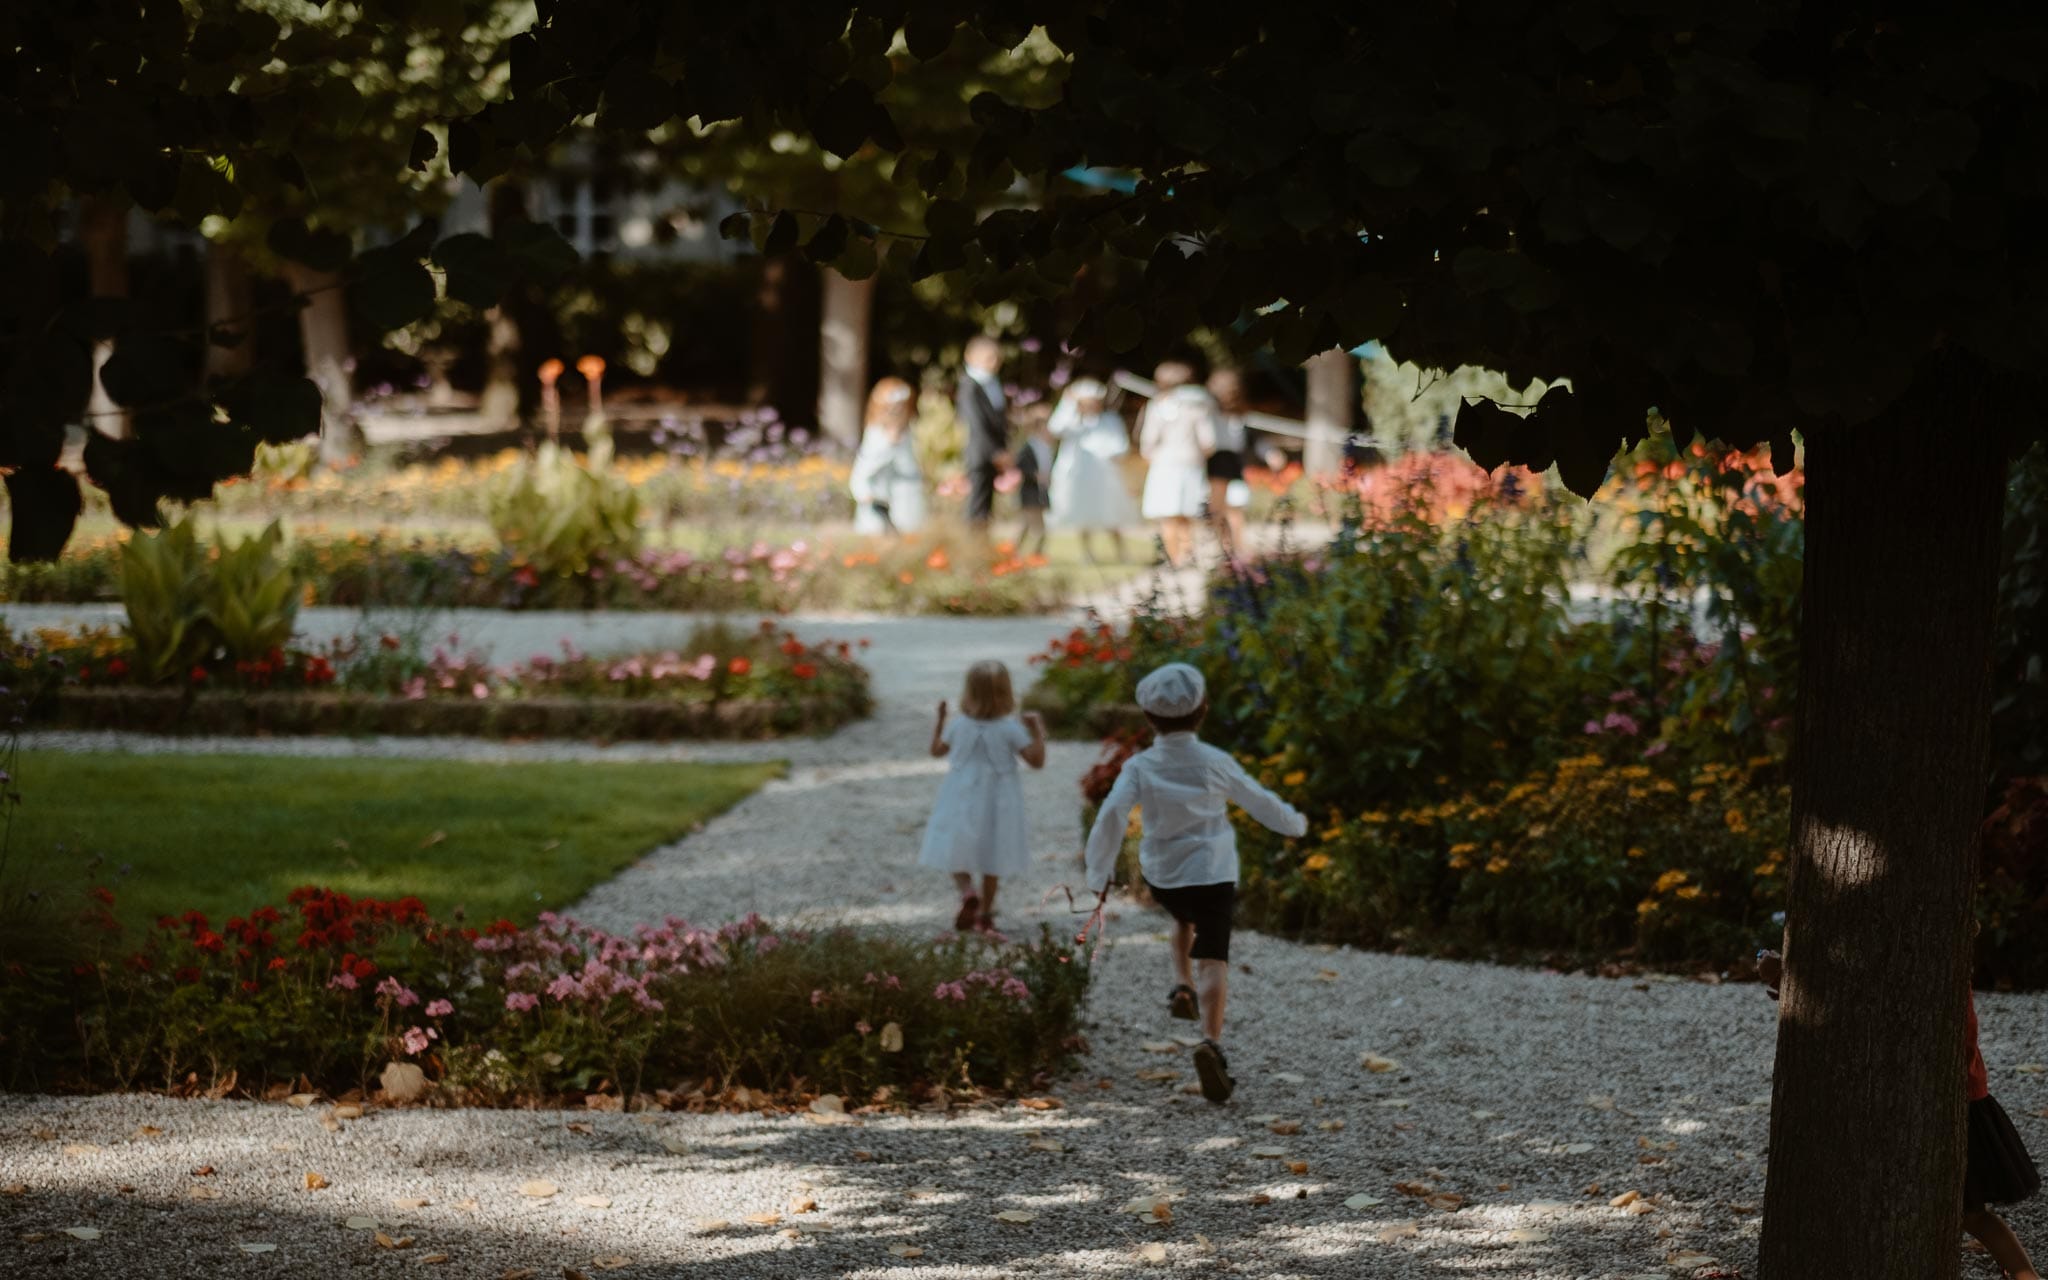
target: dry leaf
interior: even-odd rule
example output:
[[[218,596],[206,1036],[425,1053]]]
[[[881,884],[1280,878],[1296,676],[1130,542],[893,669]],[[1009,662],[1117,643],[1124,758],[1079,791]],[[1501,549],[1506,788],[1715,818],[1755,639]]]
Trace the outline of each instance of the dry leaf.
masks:
[[[216,1171],[215,1167],[211,1165],[205,1165],[194,1168],[190,1171],[190,1175],[194,1177],[210,1177],[215,1175]]]
[[[542,1179],[536,1179],[523,1182],[518,1189],[521,1195],[530,1198],[543,1199],[552,1197],[559,1193],[559,1188],[553,1182]]]
[[[1142,1051],[1150,1053],[1177,1053],[1181,1047],[1174,1041],[1145,1041],[1138,1046]]]
[[[312,1093],[295,1093],[284,1098],[287,1105],[301,1109],[309,1107],[317,1100],[317,1095]]]
[[[1340,976],[1337,971],[1328,969],[1320,969],[1316,975],[1316,980],[1327,982],[1334,982],[1338,980]]]
[[[927,1184],[923,1184],[906,1189],[905,1195],[911,1198],[926,1198],[939,1195],[942,1191],[939,1187]]]
[[[1630,1190],[1613,1197],[1609,1202],[1610,1206],[1619,1209],[1628,1207],[1641,1199],[1640,1191]]]
[[[83,1241],[90,1241],[99,1239],[101,1235],[100,1229],[89,1227],[71,1227],[64,1229],[64,1233],[76,1239]]]
[[[1484,1109],[1475,1109],[1470,1113],[1473,1119],[1482,1121],[1501,1118],[1501,1113]]]
[[[1173,1219],[1173,1211],[1171,1205],[1162,1201],[1155,1204],[1151,1212],[1151,1220],[1157,1224],[1170,1224]]]
[[[680,1155],[687,1154],[690,1148],[684,1140],[677,1135],[664,1133],[658,1136],[658,1140],[662,1147],[673,1154]]]
[[[1643,1215],[1655,1212],[1656,1208],[1654,1203],[1646,1199],[1640,1199],[1628,1206],[1627,1212],[1634,1215]]]
[[[608,1197],[597,1195],[579,1195],[573,1200],[577,1205],[599,1210],[611,1208],[613,1201]]]
[[[1018,1106],[1032,1110],[1057,1110],[1063,1107],[1062,1101],[1054,1097],[1027,1097],[1018,1099]]]
[[[594,1133],[594,1126],[587,1122],[570,1122],[565,1125],[566,1131],[588,1135]]]
[[[146,1137],[158,1136],[164,1133],[163,1129],[155,1125],[143,1124],[138,1127],[136,1131],[137,1136]]]
[[[1039,1137],[1031,1140],[1027,1145],[1030,1150],[1058,1153],[1063,1152],[1067,1149],[1059,1139],[1048,1137]]]
[[[1022,1224],[1034,1221],[1037,1215],[1028,1211],[1016,1209],[1007,1209],[994,1214],[995,1220],[1015,1224]]]
[[[1137,1251],[1137,1255],[1141,1261],[1150,1264],[1160,1264],[1165,1262],[1167,1258],[1167,1250],[1163,1243],[1153,1242],[1143,1246]]]
[[[878,1034],[878,1046],[884,1053],[898,1053],[904,1048],[904,1034],[900,1024],[892,1021],[884,1025]]]
[[[1287,1154],[1285,1148],[1274,1146],[1259,1146],[1250,1149],[1248,1154],[1254,1159],[1281,1159]]]
[[[15,1197],[25,1196],[29,1189],[26,1183],[14,1183],[0,1186],[0,1195]]]
[[[843,1098],[835,1094],[825,1094],[813,1099],[809,1106],[811,1112],[821,1115],[842,1115],[846,1112]]]
[[[498,1280],[535,1280],[537,1273],[536,1268],[526,1267],[515,1267],[506,1269],[500,1273]]]
[[[331,1185],[330,1180],[320,1173],[313,1171],[309,1171],[304,1174],[304,1186],[307,1191],[316,1191],[324,1189]]]
[[[1289,1161],[1287,1166],[1290,1172],[1297,1175],[1305,1175],[1309,1170],[1308,1161]]]
[[[431,1202],[424,1198],[394,1198],[392,1202],[393,1206],[401,1210],[417,1210],[428,1206]]]
[[[728,1221],[720,1219],[699,1219],[695,1225],[697,1230],[702,1233],[714,1233],[728,1229],[731,1225]]]
[[[1549,1233],[1539,1229],[1527,1228],[1519,1228],[1508,1231],[1503,1238],[1509,1243],[1543,1243],[1549,1239]]]
[[[1390,1073],[1398,1070],[1400,1066],[1398,1061],[1373,1053],[1365,1053],[1361,1060],[1361,1066],[1368,1071],[1377,1074]]]
[[[1123,1205],[1119,1212],[1149,1217],[1156,1216],[1160,1208],[1169,1206],[1169,1198],[1164,1193],[1134,1197]]]
[[[275,1251],[276,1247],[275,1243],[261,1242],[243,1242],[238,1245],[240,1250],[248,1254],[261,1254]]]
[[[1380,1243],[1393,1243],[1401,1240],[1419,1236],[1419,1225],[1411,1220],[1389,1226],[1381,1230],[1376,1237]]]
[[[1346,1122],[1341,1119],[1332,1119],[1319,1122],[1318,1129],[1327,1132],[1338,1132],[1344,1130]]]
[[[744,1220],[752,1225],[770,1226],[778,1224],[782,1221],[782,1214],[778,1212],[761,1212],[747,1215]]]
[[[373,1230],[377,1228],[379,1222],[373,1217],[362,1215],[355,1215],[347,1218],[344,1224],[346,1228],[353,1230]]]
[[[2011,1069],[2017,1073],[2030,1074],[2041,1074],[2048,1071],[2048,1065],[2036,1063],[2028,1063],[2015,1066]]]
[[[382,1231],[378,1231],[374,1237],[375,1244],[384,1249],[399,1250],[410,1248],[415,1242],[413,1237],[408,1236],[395,1239]]]
[[[1362,1210],[1379,1205],[1384,1202],[1381,1198],[1363,1193],[1359,1193],[1347,1198],[1344,1202],[1345,1207],[1355,1211]]]
[[[562,1269],[563,1280],[588,1280],[588,1277],[582,1271],[569,1267],[565,1265]]]
[[[628,1257],[623,1255],[607,1255],[593,1259],[592,1266],[598,1270],[605,1271],[622,1269],[632,1264],[632,1260]]]
[[[895,1256],[905,1259],[915,1259],[923,1256],[925,1251],[920,1247],[903,1244],[896,1244],[889,1247],[889,1252]]]
[[[1718,1261],[1715,1257],[1695,1251],[1682,1251],[1670,1255],[1667,1259],[1668,1265],[1681,1270],[1690,1270],[1713,1265]]]
[[[435,1265],[444,1264],[451,1260],[450,1255],[443,1253],[434,1253],[421,1256],[418,1260],[423,1265]]]
[[[1300,1134],[1302,1127],[1299,1121],[1282,1121],[1276,1120],[1267,1125],[1268,1130],[1276,1135],[1289,1136]]]
[[[334,1107],[329,1114],[337,1120],[356,1120],[361,1118],[364,1113],[363,1108],[356,1104],[341,1104]]]
[[[816,1199],[806,1196],[793,1198],[790,1205],[790,1212],[798,1214],[804,1214],[816,1212],[819,1208]]]
[[[320,1127],[329,1132],[340,1132],[341,1124],[331,1115],[322,1115],[319,1121]]]
[[[1178,1079],[1181,1074],[1177,1071],[1155,1068],[1148,1068],[1136,1072],[1136,1078],[1143,1081],[1168,1082]]]
[[[1399,1181],[1394,1184],[1394,1190],[1405,1196],[1420,1198],[1434,1193],[1434,1188],[1426,1183],[1411,1181]]]
[[[64,1146],[62,1150],[65,1155],[76,1157],[85,1157],[97,1154],[102,1150],[98,1145],[89,1143],[72,1143]]]
[[[189,1186],[187,1193],[188,1198],[196,1200],[217,1200],[223,1198],[224,1193],[214,1187],[201,1184]]]
[[[1424,1203],[1434,1209],[1444,1212],[1452,1212],[1462,1206],[1466,1198],[1456,1193],[1438,1192],[1423,1197]]]
[[[1250,1203],[1256,1206],[1263,1206],[1272,1203],[1272,1197],[1269,1193],[1259,1192],[1252,1195]]]

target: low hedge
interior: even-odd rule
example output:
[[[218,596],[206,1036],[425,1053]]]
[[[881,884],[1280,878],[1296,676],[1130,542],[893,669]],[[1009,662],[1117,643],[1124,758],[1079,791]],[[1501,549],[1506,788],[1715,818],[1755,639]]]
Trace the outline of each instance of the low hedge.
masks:
[[[262,1097],[284,1088],[335,1095],[373,1092],[391,1066],[447,1103],[526,1105],[601,1094],[628,1103],[658,1089],[700,1097],[735,1088],[790,1094],[829,1092],[860,1099],[946,1090],[1035,1090],[1084,1048],[1077,1024],[1088,981],[1087,957],[1048,929],[1025,943],[971,934],[919,939],[873,932],[779,930],[758,916],[706,929],[673,918],[619,935],[547,913],[534,926],[435,920],[415,897],[379,902],[303,887],[283,907],[263,906],[216,926],[198,911],[163,917],[144,939],[123,936],[106,889],[93,889],[70,952],[0,965],[0,1079],[13,1088],[63,1091],[145,1088]]]

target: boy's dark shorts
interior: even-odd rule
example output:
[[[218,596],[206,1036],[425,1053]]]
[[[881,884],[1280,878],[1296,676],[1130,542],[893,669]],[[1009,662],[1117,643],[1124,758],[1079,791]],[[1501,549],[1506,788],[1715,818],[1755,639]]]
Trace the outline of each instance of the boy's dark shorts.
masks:
[[[1232,882],[1170,888],[1155,887],[1148,880],[1147,887],[1155,901],[1180,923],[1192,925],[1195,932],[1190,954],[1192,959],[1228,961],[1236,885]]]

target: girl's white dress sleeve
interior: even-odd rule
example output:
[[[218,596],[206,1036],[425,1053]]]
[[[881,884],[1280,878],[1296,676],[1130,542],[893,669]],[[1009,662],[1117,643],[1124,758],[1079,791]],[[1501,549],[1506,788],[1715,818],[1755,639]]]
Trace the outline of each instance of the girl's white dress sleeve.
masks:
[[[1015,876],[1030,869],[1029,841],[1018,752],[1031,741],[1029,733],[1015,716],[981,721],[963,715],[949,720],[940,738],[950,746],[949,765],[927,826],[918,864],[947,872],[959,871],[977,875]]]

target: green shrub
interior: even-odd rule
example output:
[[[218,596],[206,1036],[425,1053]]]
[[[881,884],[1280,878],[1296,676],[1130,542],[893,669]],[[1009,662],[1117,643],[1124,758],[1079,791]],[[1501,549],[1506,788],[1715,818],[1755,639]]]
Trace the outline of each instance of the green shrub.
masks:
[[[137,533],[125,546],[120,559],[121,593],[137,662],[147,679],[157,680],[185,671],[210,654],[216,638],[208,615],[210,563],[189,518],[155,533]]]
[[[299,581],[291,567],[279,553],[283,540],[282,526],[274,520],[262,533],[232,546],[220,544],[204,584],[205,613],[229,661],[254,662],[281,650],[293,637],[299,603]]]
[[[496,481],[490,491],[488,513],[492,529],[507,550],[522,559],[541,577],[562,578],[586,575],[593,565],[632,555],[639,546],[639,497],[631,485],[612,472],[610,442],[601,440],[591,448],[587,463],[553,442],[544,443],[534,455]]]

